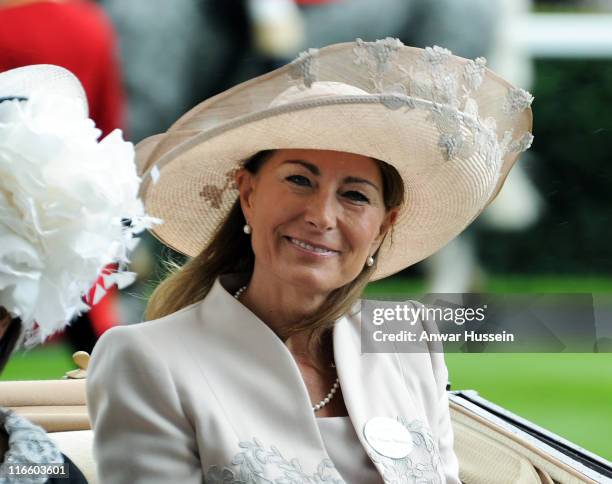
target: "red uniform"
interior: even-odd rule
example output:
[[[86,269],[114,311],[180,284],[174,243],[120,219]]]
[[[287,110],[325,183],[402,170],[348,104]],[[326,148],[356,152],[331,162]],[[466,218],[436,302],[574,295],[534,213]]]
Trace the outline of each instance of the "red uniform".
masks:
[[[92,2],[84,0],[70,0],[62,2],[41,1],[14,6],[0,7],[0,72],[17,67],[34,64],[53,64],[66,68],[76,75],[83,85],[89,102],[90,116],[105,135],[116,128],[123,128],[123,117],[124,97],[117,54],[114,30],[102,9]]]

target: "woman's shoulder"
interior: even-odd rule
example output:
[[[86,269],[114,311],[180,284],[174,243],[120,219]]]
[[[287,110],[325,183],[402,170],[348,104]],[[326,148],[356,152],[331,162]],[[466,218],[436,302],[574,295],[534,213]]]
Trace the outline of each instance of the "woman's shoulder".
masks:
[[[118,363],[129,364],[132,359],[135,365],[138,362],[157,360],[158,363],[171,360],[172,355],[180,353],[185,341],[190,341],[197,337],[200,332],[201,320],[198,302],[176,312],[157,319],[131,324],[125,324],[113,327],[106,331],[98,340],[91,354],[90,369],[99,365],[99,360],[114,360]]]
[[[105,340],[111,340],[115,345],[118,341],[135,339],[138,340],[156,338],[158,337],[167,338],[169,332],[175,333],[188,331],[190,328],[195,329],[198,325],[200,321],[200,315],[198,310],[201,302],[198,302],[181,309],[175,312],[156,319],[129,324],[122,324],[111,328],[104,333],[100,338],[99,343]]]

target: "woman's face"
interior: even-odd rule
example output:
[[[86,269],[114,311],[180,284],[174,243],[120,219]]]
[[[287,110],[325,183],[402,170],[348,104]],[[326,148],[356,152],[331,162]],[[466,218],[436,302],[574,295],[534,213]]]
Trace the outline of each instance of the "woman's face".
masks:
[[[342,152],[305,149],[281,149],[274,152],[254,176],[244,169],[238,173],[237,178],[243,212],[252,229],[252,244],[255,255],[255,270],[289,284],[301,286],[311,291],[328,292],[354,280],[362,270],[368,256],[373,254],[396,215],[396,210],[387,212],[384,204],[382,179],[379,167],[373,159],[364,156]]]

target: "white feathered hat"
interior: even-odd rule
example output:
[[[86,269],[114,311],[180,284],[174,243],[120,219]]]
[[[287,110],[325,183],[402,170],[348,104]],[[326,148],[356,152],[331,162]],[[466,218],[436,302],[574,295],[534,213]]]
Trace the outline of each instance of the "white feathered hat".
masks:
[[[156,222],[145,215],[138,193],[140,181],[137,175],[132,144],[124,141],[118,129],[98,142],[101,133],[89,117],[85,93],[78,79],[66,69],[49,64],[24,67],[0,73],[0,304],[15,318],[20,318],[26,334],[26,345],[38,343],[67,324],[77,315],[96,303],[113,283],[123,287],[133,280],[133,273],[117,272],[104,274],[104,284],[95,288],[93,301],[86,304],[82,299],[90,290],[105,267],[114,261],[124,266],[128,261],[128,252],[139,241],[132,235]]]

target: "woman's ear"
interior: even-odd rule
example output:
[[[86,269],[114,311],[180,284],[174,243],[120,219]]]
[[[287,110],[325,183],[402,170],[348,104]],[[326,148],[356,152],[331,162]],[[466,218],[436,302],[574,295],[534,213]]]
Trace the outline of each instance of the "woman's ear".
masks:
[[[238,189],[240,202],[243,213],[248,222],[249,221],[252,208],[252,204],[254,184],[255,175],[243,168],[236,171],[236,185]]]
[[[385,236],[395,223],[399,212],[399,208],[394,208],[387,211],[383,220],[380,227],[379,233],[372,243],[372,249],[370,253],[373,254],[377,251],[384,240]]]

